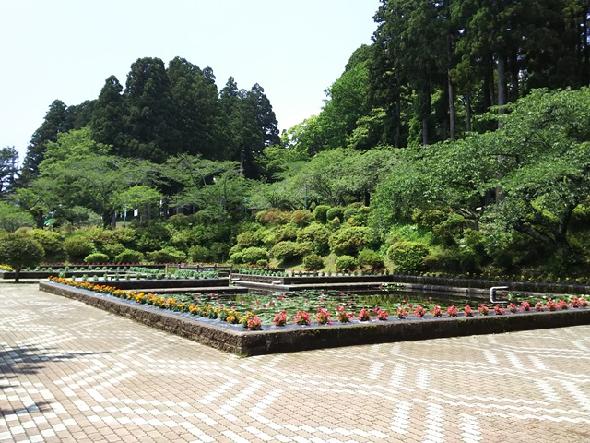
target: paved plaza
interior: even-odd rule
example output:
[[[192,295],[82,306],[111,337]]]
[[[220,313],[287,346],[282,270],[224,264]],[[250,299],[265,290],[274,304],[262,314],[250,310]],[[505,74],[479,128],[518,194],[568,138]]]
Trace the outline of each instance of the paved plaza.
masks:
[[[244,358],[239,358],[62,297],[38,292],[36,285],[1,283],[0,288],[0,441],[61,442],[75,441],[110,442],[154,441],[239,442],[537,442],[590,442],[590,326],[416,342],[406,342]]]

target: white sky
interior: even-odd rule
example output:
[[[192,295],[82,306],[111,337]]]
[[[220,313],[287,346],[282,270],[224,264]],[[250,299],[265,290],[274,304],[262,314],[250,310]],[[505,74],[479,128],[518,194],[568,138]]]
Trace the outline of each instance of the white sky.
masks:
[[[274,108],[281,129],[290,127],[320,110],[325,96],[324,91],[342,72],[350,54],[363,43],[368,43],[375,28],[372,18],[378,7],[378,0],[80,0],[0,0],[0,147],[15,146],[23,157],[32,132],[40,125],[51,101],[58,98],[69,105],[96,98],[107,76],[116,75],[123,85],[130,66],[138,57],[149,56],[159,57],[167,64],[176,54],[201,67],[212,66],[220,88],[231,74],[240,88],[249,89],[256,81],[263,86]]]

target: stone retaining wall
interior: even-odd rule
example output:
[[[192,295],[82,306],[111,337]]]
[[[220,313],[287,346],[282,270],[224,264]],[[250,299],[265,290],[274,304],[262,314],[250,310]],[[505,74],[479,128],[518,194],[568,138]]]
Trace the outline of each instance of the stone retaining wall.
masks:
[[[420,340],[460,336],[497,333],[520,330],[554,328],[590,324],[590,309],[570,309],[566,311],[511,314],[503,316],[473,317],[413,319],[378,321],[345,325],[336,325],[305,327],[293,325],[283,328],[272,328],[259,331],[247,331],[230,327],[220,322],[200,320],[190,316],[135,303],[52,282],[45,281],[40,283],[40,290],[68,297],[122,316],[130,318],[150,326],[167,331],[221,350],[244,356],[309,350],[314,349],[410,340]]]

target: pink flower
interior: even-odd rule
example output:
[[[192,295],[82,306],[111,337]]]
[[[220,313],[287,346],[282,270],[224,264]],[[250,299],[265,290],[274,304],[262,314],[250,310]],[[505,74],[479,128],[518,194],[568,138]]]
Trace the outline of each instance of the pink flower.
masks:
[[[465,316],[468,317],[472,317],[473,315],[473,311],[470,305],[466,305],[464,309]]]
[[[569,308],[569,306],[567,302],[563,300],[559,300],[557,303],[557,308],[563,310],[565,310]]]
[[[396,311],[397,317],[401,319],[406,318],[408,314],[408,309],[403,306],[398,306]]]
[[[550,298],[547,302],[547,307],[549,310],[550,311],[556,311],[557,309],[557,304],[551,299]]]
[[[529,302],[525,301],[522,301],[520,305],[520,309],[523,311],[530,311],[531,306],[530,306]]]
[[[442,317],[442,311],[441,306],[437,305],[433,308],[433,309],[432,313],[434,317]]]
[[[282,311],[276,314],[273,320],[276,326],[285,326],[288,320],[287,313],[285,310]]]
[[[540,312],[543,311],[544,311],[544,306],[542,302],[537,302],[535,306],[536,311]]]
[[[420,305],[419,305],[415,308],[414,313],[415,315],[421,318],[423,318],[426,313],[426,310]]]
[[[451,317],[457,317],[458,313],[458,312],[457,308],[453,305],[448,307],[447,308],[447,314]]]
[[[351,313],[347,312],[346,311],[344,306],[338,306],[336,309],[336,313],[339,321],[342,323],[348,323],[353,316],[355,316]]]
[[[501,305],[497,304],[495,305],[494,306],[494,310],[496,315],[504,315],[505,312]]]
[[[327,309],[323,308],[319,308],[316,314],[316,318],[318,322],[318,323],[323,325],[328,323],[330,320],[330,314]]]
[[[262,329],[262,323],[261,319],[257,316],[256,316],[249,318],[247,324],[247,328],[251,330],[255,330]]]
[[[509,311],[512,313],[516,313],[517,311],[517,307],[514,303],[510,303],[508,306]]]
[[[309,326],[311,323],[311,321],[309,313],[305,311],[298,311],[294,317],[294,322],[299,325]]]
[[[377,317],[378,319],[383,321],[387,320],[389,315],[388,311],[381,309],[379,309],[377,313]]]
[[[478,306],[478,311],[480,315],[487,316],[489,313],[489,308],[487,305],[483,304]]]
[[[362,308],[359,313],[359,315],[358,317],[360,321],[370,321],[370,315],[369,310],[365,309],[367,308]]]

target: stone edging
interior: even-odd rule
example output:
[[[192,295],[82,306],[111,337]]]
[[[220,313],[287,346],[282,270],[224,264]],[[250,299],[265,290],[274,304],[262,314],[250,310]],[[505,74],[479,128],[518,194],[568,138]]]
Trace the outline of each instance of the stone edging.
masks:
[[[167,311],[52,282],[44,281],[39,284],[42,291],[65,296],[108,311],[181,336],[224,351],[246,356],[346,346],[410,340],[420,340],[495,333],[534,329],[543,329],[590,324],[590,309],[571,308],[567,311],[547,312],[533,312],[524,314],[508,314],[504,316],[472,317],[391,320],[383,322],[378,321],[345,325],[275,328],[258,331],[244,331],[225,326],[221,322],[198,319],[185,314]]]

